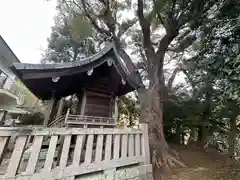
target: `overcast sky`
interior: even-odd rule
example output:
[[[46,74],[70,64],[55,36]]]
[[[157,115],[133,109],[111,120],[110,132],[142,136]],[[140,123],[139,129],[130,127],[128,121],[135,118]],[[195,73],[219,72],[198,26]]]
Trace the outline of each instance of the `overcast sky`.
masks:
[[[38,63],[41,58],[41,53],[46,49],[47,45],[47,38],[51,32],[51,27],[55,24],[53,19],[56,14],[56,0],[51,0],[50,2],[45,0],[0,0],[0,34],[4,39],[21,62]]]

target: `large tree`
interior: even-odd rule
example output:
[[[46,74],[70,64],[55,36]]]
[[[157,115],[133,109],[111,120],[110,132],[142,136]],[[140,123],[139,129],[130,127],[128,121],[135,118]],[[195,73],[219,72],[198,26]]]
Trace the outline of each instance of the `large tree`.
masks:
[[[168,93],[177,70],[175,70],[166,84],[166,76],[164,72],[164,65],[166,61],[169,61],[169,57],[167,53],[177,55],[180,62],[185,50],[191,50],[191,46],[200,34],[202,26],[218,19],[219,10],[226,2],[223,0],[174,0],[138,0],[134,1],[126,0],[119,1],[113,0],[58,0],[58,5],[66,8],[68,11],[76,16],[84,17],[88,20],[99,37],[98,41],[110,40],[114,43],[119,54],[125,61],[131,72],[137,71],[129,55],[126,50],[133,47],[138,50],[138,57],[141,62],[141,67],[144,67],[144,74],[148,80],[148,84],[144,87],[138,89],[138,96],[140,103],[140,121],[149,123],[149,133],[151,150],[153,157],[153,164],[158,166],[162,165],[166,167],[172,166],[175,164],[183,164],[175,158],[173,153],[166,142],[163,129],[163,103],[168,99]]]
[[[198,54],[194,57],[197,61],[199,65],[204,67],[205,72],[208,71],[208,79],[212,79],[212,90],[218,91],[214,98],[215,104],[218,103],[215,109],[214,113],[220,112],[221,118],[218,118],[218,120],[227,120],[229,136],[229,152],[231,157],[234,158],[236,139],[237,129],[237,117],[240,113],[240,97],[239,99],[240,92],[238,86],[240,82],[240,68],[239,57],[240,51],[239,44],[240,33],[239,25],[240,7],[240,3],[237,1],[231,0],[233,1],[227,1],[220,9],[218,16],[218,20],[205,25],[202,32],[211,31],[199,41],[201,45]]]
[[[92,28],[87,19],[83,15],[79,15],[75,13],[64,4],[62,4],[57,6],[57,14],[55,17],[55,24],[52,28],[52,31],[48,40],[48,47],[46,51],[42,60],[43,63],[49,62],[53,62],[58,63],[76,61],[93,54],[96,52],[95,43],[95,36]]]

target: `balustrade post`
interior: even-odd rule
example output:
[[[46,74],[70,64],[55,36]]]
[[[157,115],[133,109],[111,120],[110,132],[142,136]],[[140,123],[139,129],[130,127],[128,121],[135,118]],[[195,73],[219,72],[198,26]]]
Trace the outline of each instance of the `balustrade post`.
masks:
[[[150,157],[149,142],[148,129],[148,125],[145,123],[141,124],[140,123],[140,127],[143,131],[143,134],[141,138],[142,145],[141,143],[142,148],[142,152],[145,159],[144,162],[144,164],[148,164],[149,166],[150,162]]]
[[[69,109],[68,107],[67,112],[65,116],[65,124],[67,124],[67,122],[70,112],[70,107]]]
[[[59,103],[56,117],[58,117],[62,115],[63,105],[64,107],[64,100],[66,99],[62,98],[59,100]]]

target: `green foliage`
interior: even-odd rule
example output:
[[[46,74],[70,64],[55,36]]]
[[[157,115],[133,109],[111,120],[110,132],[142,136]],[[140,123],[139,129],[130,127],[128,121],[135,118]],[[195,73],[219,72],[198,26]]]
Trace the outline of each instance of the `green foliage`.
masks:
[[[123,97],[119,100],[118,104],[119,110],[119,119],[120,123],[119,124],[130,126],[132,127],[133,126],[137,124],[139,119],[139,109],[137,107],[137,101],[130,97]]]
[[[54,27],[52,28],[52,32],[48,40],[48,48],[46,51],[42,60],[43,63],[54,62],[58,63],[76,61],[87,56],[91,55],[95,53],[95,42],[93,39],[94,35],[92,26],[89,22],[87,18],[80,13],[75,11],[69,11],[69,9],[65,9],[60,6],[58,10],[59,10],[56,18]]]
[[[183,61],[184,65],[182,69],[186,77],[186,81],[190,86],[190,90],[184,90],[190,94],[190,98],[184,100],[183,111],[186,113],[185,117],[181,118],[181,114],[177,113],[176,116],[172,117],[172,122],[177,120],[181,127],[186,127],[190,129],[195,126],[201,135],[200,130],[204,127],[207,139],[204,140],[205,143],[209,143],[218,146],[219,140],[224,137],[228,137],[220,143],[226,148],[230,148],[235,145],[227,138],[236,138],[237,135],[233,132],[240,133],[232,124],[236,124],[236,118],[240,113],[240,94],[239,85],[240,81],[239,54],[240,52],[239,45],[239,31],[237,23],[237,19],[240,13],[240,4],[235,1],[226,1],[221,7],[212,21],[200,26],[198,34],[202,34],[198,38],[196,42],[192,44],[192,47],[186,49],[192,53],[191,57],[187,58]],[[173,107],[169,110],[165,110],[165,114],[170,113],[172,108],[176,109],[180,107]],[[178,103],[181,96],[177,95],[177,101]],[[192,106],[188,106],[189,103],[193,101]],[[171,121],[166,118],[165,120]],[[189,112],[188,109],[192,109]]]
[[[85,16],[79,15],[70,20],[69,26],[70,26],[72,38],[77,42],[81,42],[85,40],[85,38],[90,37],[92,34],[92,27],[90,23],[86,18]]]
[[[169,139],[173,138],[179,141],[179,137],[185,132],[189,130],[198,130],[199,138],[205,144],[209,136],[218,139],[223,134],[231,132],[230,125],[230,120],[234,115],[239,114],[240,94],[239,84],[240,82],[240,43],[240,30],[239,26],[240,8],[240,2],[233,0],[175,0],[135,1],[111,1],[93,0],[67,1],[59,0],[59,6],[62,11],[59,15],[61,22],[56,24],[49,40],[49,50],[47,54],[50,60],[57,62],[67,62],[79,59],[80,55],[86,56],[94,52],[96,42],[101,42],[111,39],[115,44],[119,53],[128,64],[132,63],[126,51],[127,48],[132,50],[132,56],[142,62],[137,62],[139,70],[144,80],[149,81],[147,88],[157,84],[160,90],[166,89],[161,86],[167,86],[165,81],[166,75],[163,67],[167,60],[168,56],[176,61],[175,66],[178,66],[184,74],[186,82],[183,86],[168,89],[168,93],[159,92],[162,94],[168,94],[168,97],[161,97],[161,103],[164,102],[164,129],[166,137]],[[119,105],[120,113],[125,115],[131,122],[139,117],[139,113],[134,100],[126,98],[120,101]],[[96,32],[96,36],[89,38],[93,32]],[[220,136],[215,136],[216,132],[220,133]],[[154,120],[159,121],[159,117]]]
[[[32,94],[30,90],[26,88],[22,82],[17,78],[15,79],[15,83],[21,88],[19,89],[21,94],[23,95],[23,100],[24,98],[23,104],[22,104],[18,107],[21,108],[30,112],[43,112],[45,111],[45,107],[41,104],[39,99],[34,95]]]
[[[22,115],[19,120],[20,120],[20,123],[24,125],[42,125],[44,120],[44,115],[42,113],[36,112],[37,113],[30,114]]]

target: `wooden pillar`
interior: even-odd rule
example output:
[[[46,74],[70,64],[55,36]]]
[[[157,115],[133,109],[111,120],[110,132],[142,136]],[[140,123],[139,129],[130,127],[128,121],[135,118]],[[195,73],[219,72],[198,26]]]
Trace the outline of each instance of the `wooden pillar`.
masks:
[[[59,104],[56,116],[57,117],[61,116],[62,114],[63,109],[65,100],[66,99],[62,98],[59,100]]]
[[[83,94],[83,96],[81,108],[81,113],[79,114],[84,115],[86,103],[86,92],[84,89]]]
[[[118,97],[116,97],[115,100],[114,111],[114,113],[113,117],[116,118],[117,121],[118,115],[118,102],[117,104],[118,100]]]
[[[69,109],[68,107],[67,112],[65,116],[65,120],[64,121],[66,125],[67,123],[68,117],[70,113],[70,107]]]
[[[55,100],[55,99],[53,96],[50,101],[49,99],[48,106],[48,107],[46,111],[43,125],[45,127],[47,127],[48,124],[50,119],[51,111],[52,111]]]
[[[77,94],[78,99],[77,112],[78,116],[81,112],[81,108],[83,99],[83,92],[81,92]]]

